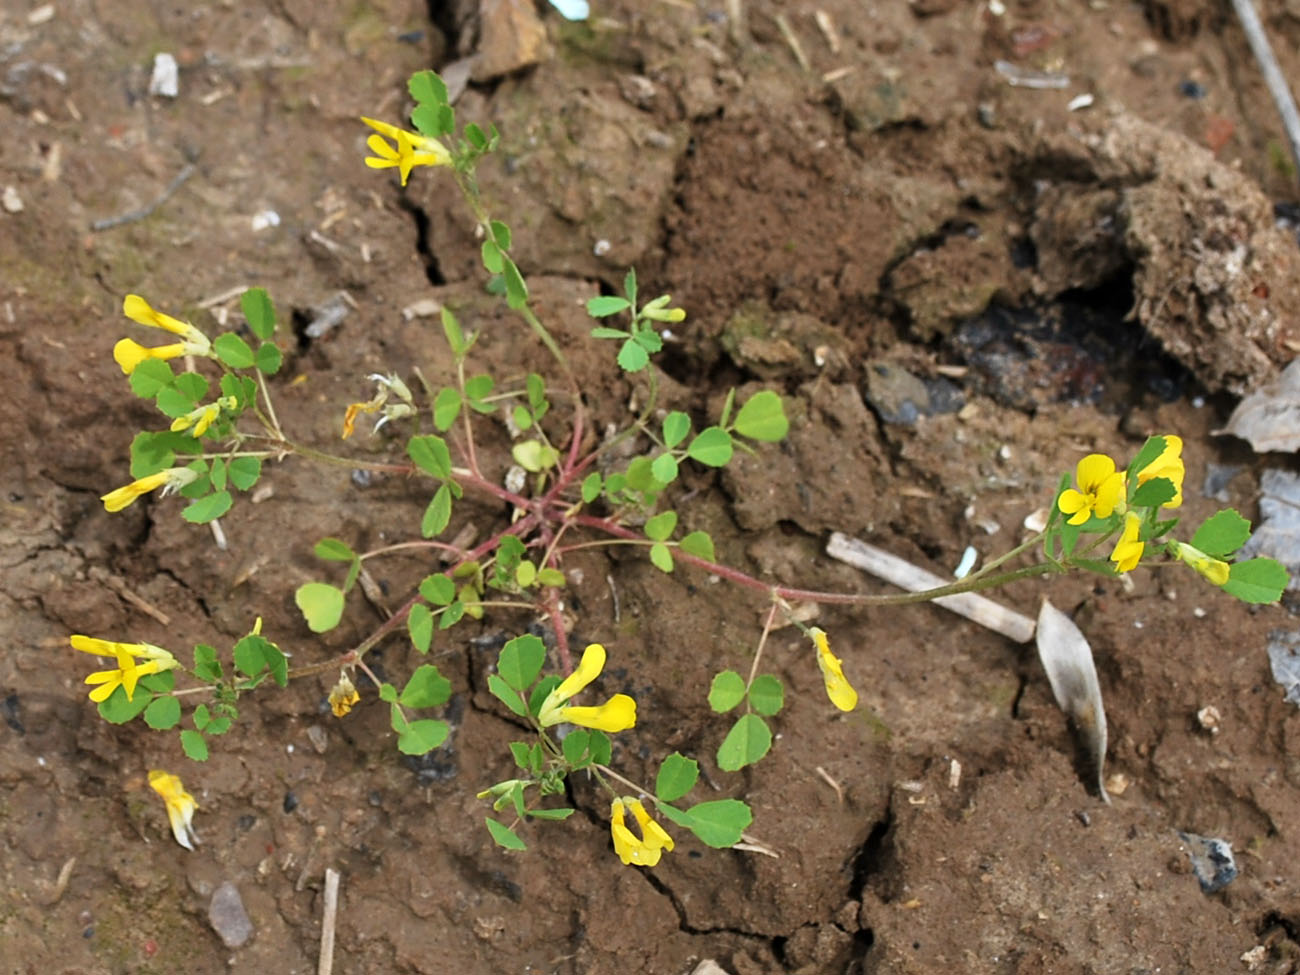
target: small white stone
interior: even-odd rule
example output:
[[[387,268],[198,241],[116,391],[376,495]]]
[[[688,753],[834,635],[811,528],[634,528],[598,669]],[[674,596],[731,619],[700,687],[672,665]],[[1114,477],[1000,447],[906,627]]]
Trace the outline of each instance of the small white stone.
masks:
[[[279,214],[275,210],[267,208],[260,211],[253,215],[251,219],[251,224],[253,232],[260,232],[266,229],[278,226],[281,223]]]
[[[8,185],[4,188],[2,196],[0,196],[0,204],[7,213],[16,213],[21,212],[24,208],[24,204],[15,187],[11,185]]]
[[[609,253],[612,248],[612,245],[609,240],[603,238],[597,240],[593,247],[593,254],[598,257],[602,257]]]
[[[149,94],[172,98],[177,97],[179,90],[179,83],[178,66],[174,56],[169,53],[163,52],[155,55],[152,74],[148,88]]]

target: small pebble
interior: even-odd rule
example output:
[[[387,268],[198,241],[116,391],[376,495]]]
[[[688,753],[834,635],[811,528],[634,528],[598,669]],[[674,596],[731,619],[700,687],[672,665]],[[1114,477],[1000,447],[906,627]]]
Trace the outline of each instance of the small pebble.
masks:
[[[233,883],[226,881],[214,891],[209,905],[208,914],[209,922],[228,948],[239,948],[250,939],[254,931],[253,926],[247,914],[238,890]]]
[[[1197,711],[1197,719],[1202,729],[1213,735],[1219,734],[1221,727],[1222,715],[1214,705],[1208,705]]]
[[[6,212],[11,213],[16,213],[21,212],[24,208],[24,204],[16,188],[11,185],[6,185],[0,198],[0,203]]]
[[[328,738],[327,733],[324,728],[319,725],[312,725],[307,728],[307,735],[310,740],[313,747],[319,754],[324,754],[327,748],[328,742]]]
[[[172,98],[177,97],[179,89],[178,72],[178,65],[173,55],[163,52],[155,55],[152,73],[148,88],[149,94]]]
[[[1177,833],[1187,846],[1192,868],[1204,893],[1211,894],[1223,889],[1237,877],[1238,871],[1230,844],[1223,839],[1180,832]]]

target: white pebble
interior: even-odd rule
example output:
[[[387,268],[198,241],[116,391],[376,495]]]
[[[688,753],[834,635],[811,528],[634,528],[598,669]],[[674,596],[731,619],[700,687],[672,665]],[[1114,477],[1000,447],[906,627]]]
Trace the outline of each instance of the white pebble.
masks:
[[[163,52],[155,55],[152,74],[148,88],[149,94],[172,98],[177,97],[179,90],[178,65],[173,55]]]

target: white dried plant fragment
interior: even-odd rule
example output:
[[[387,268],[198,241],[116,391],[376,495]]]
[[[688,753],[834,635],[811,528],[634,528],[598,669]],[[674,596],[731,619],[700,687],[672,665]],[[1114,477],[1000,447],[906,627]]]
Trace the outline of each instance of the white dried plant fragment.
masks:
[[[1111,803],[1104,784],[1104,763],[1107,745],[1107,727],[1101,692],[1091,649],[1087,639],[1071,619],[1044,599],[1037,622],[1036,641],[1039,654],[1057,703],[1074,724],[1077,732],[1082,738],[1097,774],[1097,788],[1104,801]]]

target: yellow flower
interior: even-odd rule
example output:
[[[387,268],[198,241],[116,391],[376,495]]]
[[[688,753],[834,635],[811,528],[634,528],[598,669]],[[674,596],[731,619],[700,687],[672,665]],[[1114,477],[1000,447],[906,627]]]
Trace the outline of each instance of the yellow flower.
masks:
[[[636,715],[635,700],[624,694],[617,694],[604,704],[597,707],[568,706],[567,701],[591,683],[602,671],[606,661],[606,650],[601,644],[590,644],[586,648],[577,669],[548,694],[540,709],[538,719],[543,728],[564,722],[569,722],[607,732],[618,732],[634,727]]]
[[[179,777],[160,770],[151,770],[148,774],[149,785],[163,798],[174,837],[179,844],[192,851],[198,839],[192,825],[192,817],[198,806],[194,798],[185,789]]]
[[[673,851],[675,845],[671,836],[647,813],[639,800],[625,800],[617,797],[611,805],[611,830],[615,851],[623,864],[653,867],[659,862],[663,850]],[[625,806],[631,808],[642,835],[639,839],[625,824]]]
[[[1183,503],[1182,488],[1185,472],[1185,466],[1181,457],[1182,439],[1173,435],[1161,435],[1165,442],[1164,450],[1156,459],[1136,474],[1139,486],[1154,478],[1168,478],[1173,484],[1176,493],[1171,500],[1162,504],[1163,508],[1177,508]]]
[[[1230,567],[1227,562],[1211,557],[1189,544],[1174,541],[1174,546],[1179,558],[1216,586],[1222,586],[1228,581],[1230,573]]]
[[[813,627],[808,631],[812,638],[817,651],[817,658],[829,699],[839,709],[846,712],[855,709],[858,698],[857,693],[844,676],[841,660],[833,655],[830,650],[827,634],[819,628]]]
[[[414,403],[408,386],[394,374],[387,375],[371,374],[368,378],[377,383],[376,395],[369,401],[349,404],[346,411],[343,426],[342,439],[346,439],[352,435],[357,417],[361,412],[373,413],[383,409],[383,415],[374,428],[374,433],[389,421],[414,415]],[[396,395],[402,402],[396,403],[387,403],[390,392]]]
[[[173,433],[190,429],[194,438],[200,438],[218,418],[222,409],[234,409],[238,403],[234,396],[218,398],[214,403],[202,406],[174,419],[170,426]]]
[[[329,694],[328,699],[332,711],[335,717],[341,718],[347,715],[355,704],[360,700],[360,696],[355,687],[346,673],[341,673],[340,678]]]
[[[1062,492],[1058,501],[1059,510],[1069,516],[1068,523],[1072,525],[1083,525],[1094,512],[1097,518],[1108,518],[1119,503],[1124,489],[1124,475],[1116,470],[1114,460],[1105,454],[1090,454],[1079,461],[1076,470],[1076,478],[1080,490],[1068,489]]]
[[[1115,569],[1119,573],[1127,573],[1138,565],[1144,551],[1145,543],[1138,538],[1142,520],[1135,512],[1128,512],[1125,516],[1123,531],[1109,558],[1116,563]]]
[[[159,488],[163,489],[162,497],[179,490],[197,479],[198,475],[195,471],[185,468],[170,468],[163,471],[140,478],[127,485],[118,488],[101,497],[107,512],[117,512],[129,506],[141,496]]]
[[[362,121],[378,132],[368,137],[367,145],[375,155],[364,159],[367,166],[378,169],[398,167],[402,185],[406,186],[411,170],[416,166],[426,165],[431,166],[450,165],[452,160],[449,152],[439,141],[377,120],[361,117]],[[384,136],[396,142],[396,149],[384,140]]]
[[[115,656],[118,665],[116,669],[101,671],[90,674],[83,683],[99,686],[90,692],[89,698],[98,704],[110,697],[118,686],[124,687],[128,700],[133,699],[134,690],[140,678],[150,674],[158,673],[178,667],[179,663],[168,650],[148,644],[131,644],[100,640],[82,635],[73,635],[70,639],[71,646],[77,650],[102,656]],[[144,658],[144,663],[137,662],[136,657]]]
[[[207,337],[193,325],[156,311],[140,296],[132,294],[124,298],[123,311],[127,317],[139,324],[160,329],[181,337],[182,342],[149,349],[129,339],[121,339],[114,347],[113,356],[125,374],[129,375],[144,361],[150,359],[170,360],[186,354],[211,356],[211,345]]]

